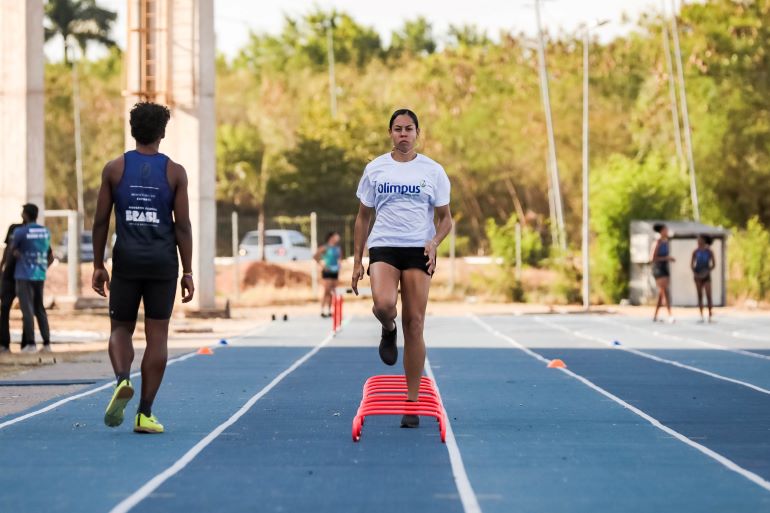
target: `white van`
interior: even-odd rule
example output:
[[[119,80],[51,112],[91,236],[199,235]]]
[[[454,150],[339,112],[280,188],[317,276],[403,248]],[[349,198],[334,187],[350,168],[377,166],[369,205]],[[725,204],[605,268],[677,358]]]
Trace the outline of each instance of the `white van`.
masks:
[[[311,260],[313,256],[307,238],[301,233],[295,230],[271,229],[265,231],[265,257],[268,262],[281,262]],[[259,232],[255,230],[246,233],[239,246],[239,255],[244,259],[258,259]]]

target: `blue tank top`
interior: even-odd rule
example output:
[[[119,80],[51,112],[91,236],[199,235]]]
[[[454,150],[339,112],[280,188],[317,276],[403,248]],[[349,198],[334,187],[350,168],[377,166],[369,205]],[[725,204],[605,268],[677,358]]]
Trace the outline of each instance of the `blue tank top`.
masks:
[[[663,239],[658,246],[658,250],[657,255],[659,257],[664,257],[669,256],[669,245],[668,240],[663,241]]]
[[[694,273],[699,274],[709,271],[709,267],[711,256],[710,250],[705,248],[703,249],[696,249],[695,256],[695,262]]]
[[[324,269],[330,272],[339,272],[339,260],[341,256],[341,248],[338,246],[327,246],[323,254],[322,258]]]
[[[169,158],[163,154],[146,155],[135,151],[129,151],[124,154],[124,170],[121,180],[113,192],[114,208],[116,220],[116,240],[113,252],[113,274],[127,279],[176,279],[178,275],[178,263],[173,215],[174,194],[167,180],[167,166]]]

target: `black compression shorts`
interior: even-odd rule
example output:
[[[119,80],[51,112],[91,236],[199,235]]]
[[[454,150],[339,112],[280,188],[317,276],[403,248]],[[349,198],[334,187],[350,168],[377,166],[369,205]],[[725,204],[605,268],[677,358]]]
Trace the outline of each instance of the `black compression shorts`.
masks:
[[[338,280],[339,276],[339,272],[331,271],[324,269],[322,271],[322,279]]]
[[[151,279],[129,279],[113,276],[110,282],[109,307],[111,319],[123,322],[135,322],[137,319],[140,300],[144,305],[145,318],[157,320],[169,320],[173,309],[177,283],[176,278],[163,280]]]
[[[376,262],[384,262],[392,266],[401,271],[409,269],[420,269],[427,273],[428,261],[428,256],[424,255],[425,247],[376,247],[369,249],[369,263],[370,265]],[[370,274],[368,269],[366,274]]]

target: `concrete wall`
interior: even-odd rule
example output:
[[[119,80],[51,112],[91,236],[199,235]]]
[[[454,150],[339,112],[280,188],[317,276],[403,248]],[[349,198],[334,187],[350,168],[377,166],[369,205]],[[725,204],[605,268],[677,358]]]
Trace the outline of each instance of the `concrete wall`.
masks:
[[[0,142],[0,230],[3,238],[8,224],[20,221],[21,205],[27,202],[36,203],[42,210],[44,206],[44,113],[43,2],[38,0],[0,0]]]
[[[155,46],[156,63],[154,101],[168,105],[173,113],[160,149],[175,161],[183,165],[188,172],[190,205],[194,237],[193,271],[196,284],[196,301],[199,308],[210,308],[214,306],[215,288],[216,209],[215,196],[216,179],[215,162],[215,111],[214,107],[215,55],[213,0],[160,0],[156,2],[157,28],[151,35]],[[136,19],[128,19],[129,33],[126,55],[127,94],[126,99],[127,113],[132,104],[142,99],[141,92],[139,57],[139,35],[130,29],[139,26]],[[139,16],[139,0],[129,0],[129,17]],[[130,130],[126,122],[126,139],[128,148],[133,147]]]

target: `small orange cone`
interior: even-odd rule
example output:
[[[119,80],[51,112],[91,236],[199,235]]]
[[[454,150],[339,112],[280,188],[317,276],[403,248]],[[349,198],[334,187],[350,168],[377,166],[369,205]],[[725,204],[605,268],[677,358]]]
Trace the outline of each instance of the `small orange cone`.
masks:
[[[212,355],[215,353],[208,347],[201,347],[197,352],[197,354],[202,355]]]
[[[565,368],[567,367],[563,360],[559,359],[554,359],[549,362],[547,366],[549,368]]]

